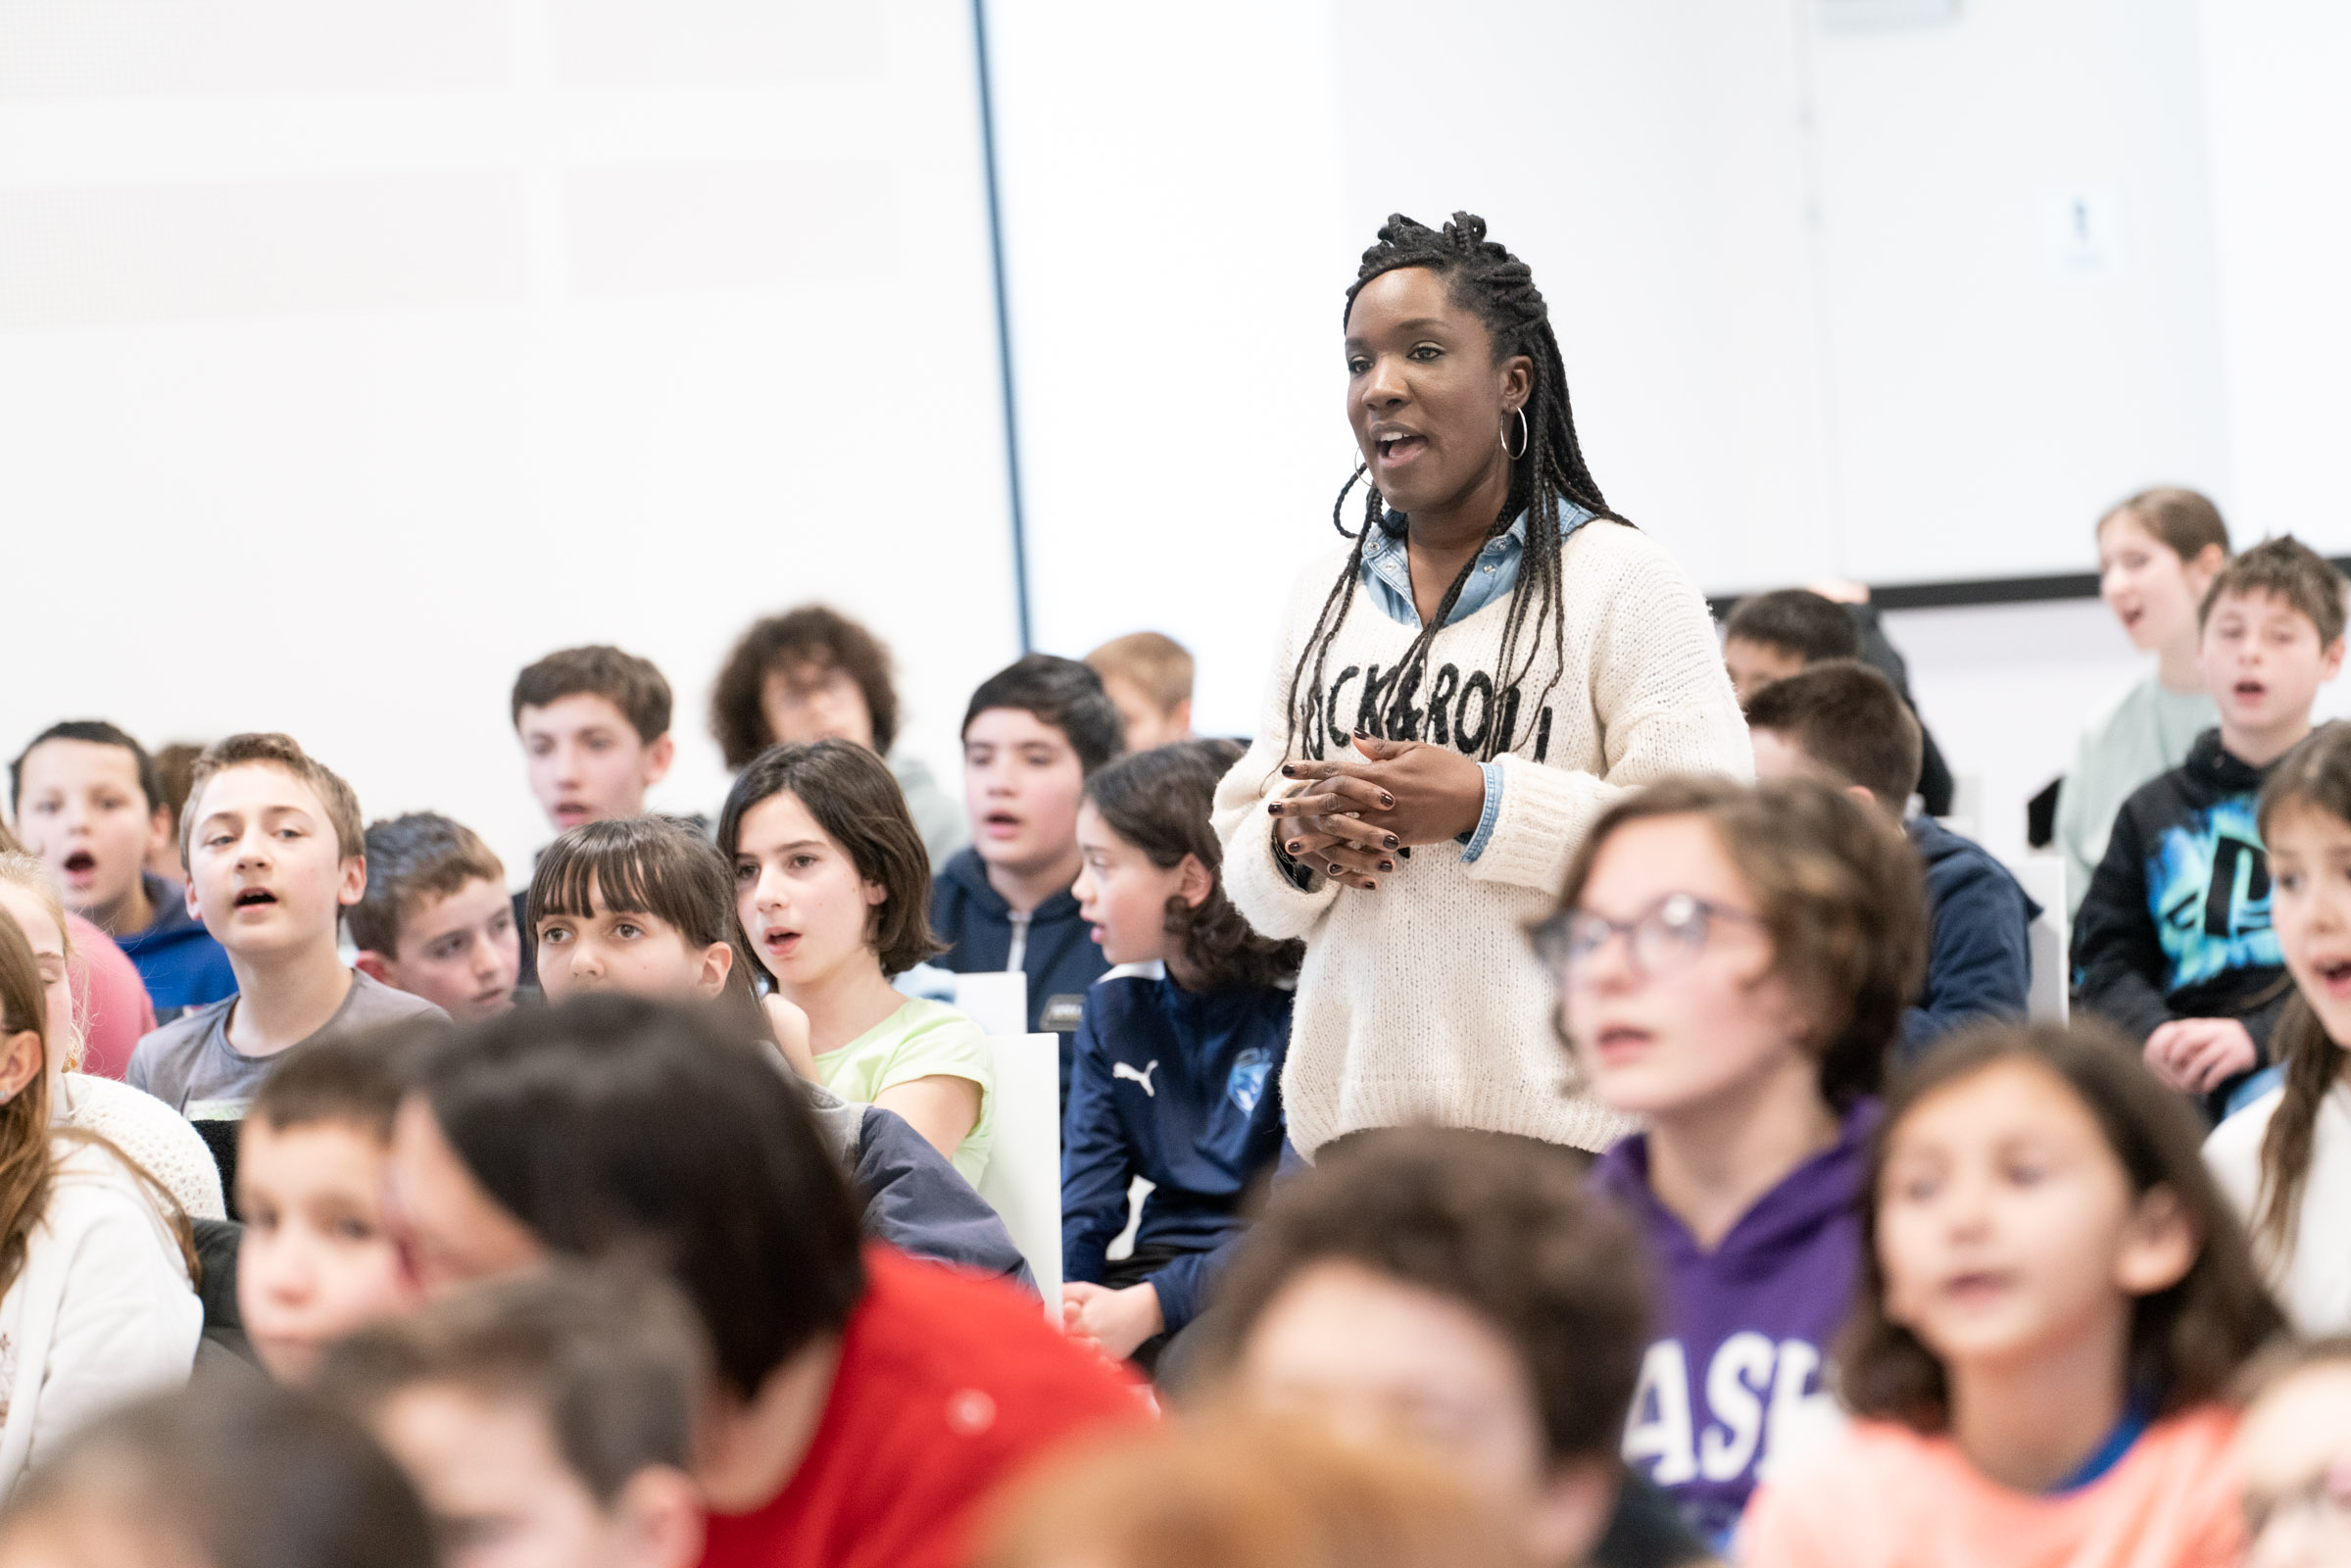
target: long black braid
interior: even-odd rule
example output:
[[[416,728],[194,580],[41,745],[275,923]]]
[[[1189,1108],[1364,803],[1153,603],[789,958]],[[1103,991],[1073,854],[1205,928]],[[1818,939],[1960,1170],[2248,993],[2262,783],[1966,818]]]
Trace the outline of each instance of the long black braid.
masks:
[[[1392,215],[1362,258],[1356,280],[1347,291],[1343,324],[1365,283],[1399,268],[1426,267],[1446,279],[1451,302],[1475,313],[1489,329],[1496,360],[1524,354],[1535,366],[1524,451],[1513,461],[1509,496],[1487,536],[1502,534],[1521,511],[1528,513],[1528,536],[1517,584],[1512,591],[1493,681],[1495,703],[1532,669],[1546,619],[1554,648],[1555,672],[1538,700],[1524,710],[1531,723],[1542,710],[1564,668],[1560,506],[1562,498],[1601,518],[1628,521],[1609,509],[1586,463],[1576,431],[1562,357],[1530,268],[1487,236],[1484,219],[1458,211],[1440,232],[1399,214]],[[1327,653],[1346,621],[1359,579],[1366,543],[1375,528],[1398,538],[1406,531],[1359,464],[1334,503],[1333,527],[1354,542],[1348,560],[1325,600],[1291,679],[1286,705],[1292,746],[1303,727],[1311,756],[1323,756],[1326,726],[1301,721],[1300,685],[1311,703],[1322,693]],[[1448,586],[1435,616],[1426,622],[1400,661],[1379,681],[1386,694],[1374,696],[1381,734],[1393,736],[1426,671],[1431,642],[1446,622],[1477,563],[1473,554]],[[1517,704],[1493,714],[1480,745],[1482,760],[1510,748]],[[1366,502],[1362,528],[1350,535],[1342,522],[1346,497],[1358,481],[1365,481]],[[1532,617],[1533,641],[1522,657],[1518,649]]]

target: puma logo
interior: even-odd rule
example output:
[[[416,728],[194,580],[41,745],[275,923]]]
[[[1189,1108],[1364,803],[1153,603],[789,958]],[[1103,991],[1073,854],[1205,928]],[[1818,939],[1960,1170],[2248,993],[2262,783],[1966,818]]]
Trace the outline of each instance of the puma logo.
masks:
[[[1113,1063],[1113,1080],[1126,1079],[1139,1083],[1148,1097],[1156,1098],[1151,1075],[1159,1065],[1158,1060],[1153,1059],[1143,1069],[1139,1071],[1130,1064],[1122,1061]]]

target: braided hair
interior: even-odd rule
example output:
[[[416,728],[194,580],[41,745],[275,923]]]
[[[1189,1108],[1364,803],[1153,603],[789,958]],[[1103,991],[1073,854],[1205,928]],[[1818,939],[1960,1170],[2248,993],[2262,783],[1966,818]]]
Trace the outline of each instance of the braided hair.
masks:
[[[1535,365],[1524,450],[1513,458],[1509,495],[1487,537],[1504,533],[1521,510],[1528,515],[1528,536],[1519,579],[1511,594],[1495,667],[1490,677],[1499,710],[1478,744],[1482,761],[1510,747],[1519,706],[1500,699],[1532,670],[1547,621],[1554,654],[1554,673],[1529,713],[1540,713],[1564,666],[1560,510],[1563,499],[1600,518],[1628,522],[1609,509],[1584,458],[1576,431],[1562,357],[1530,268],[1488,235],[1484,219],[1458,211],[1440,232],[1399,214],[1392,215],[1362,257],[1356,280],[1347,291],[1343,324],[1364,285],[1382,274],[1403,268],[1427,268],[1446,280],[1451,303],[1475,313],[1490,332],[1496,360],[1524,355]],[[1353,602],[1368,539],[1375,528],[1394,539],[1405,535],[1407,519],[1390,510],[1360,462],[1334,503],[1333,525],[1354,548],[1324,602],[1293,672],[1286,703],[1291,741],[1303,737],[1309,756],[1321,757],[1337,718],[1320,712],[1326,660]],[[1410,704],[1426,672],[1431,643],[1449,616],[1477,563],[1474,554],[1449,583],[1438,610],[1367,701],[1377,715],[1378,734],[1410,740]],[[1359,480],[1366,486],[1363,525],[1351,535],[1342,521],[1347,497]]]

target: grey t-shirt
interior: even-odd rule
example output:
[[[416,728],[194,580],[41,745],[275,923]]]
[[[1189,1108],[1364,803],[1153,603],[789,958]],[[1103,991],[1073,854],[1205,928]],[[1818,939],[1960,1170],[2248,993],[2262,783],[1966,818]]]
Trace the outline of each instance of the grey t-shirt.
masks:
[[[237,998],[196,1007],[141,1038],[130,1058],[124,1081],[173,1106],[191,1121],[238,1120],[280,1053],[251,1057],[232,1048],[226,1031]],[[418,997],[386,986],[354,969],[350,989],[338,1009],[319,1030],[288,1050],[323,1038],[421,1014],[446,1019],[443,1010]]]

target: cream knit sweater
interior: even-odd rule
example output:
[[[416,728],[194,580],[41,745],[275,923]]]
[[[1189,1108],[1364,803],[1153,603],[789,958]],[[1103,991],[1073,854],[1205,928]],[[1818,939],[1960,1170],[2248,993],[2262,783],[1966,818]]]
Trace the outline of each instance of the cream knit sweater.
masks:
[[[1554,665],[1550,631],[1523,630],[1514,662],[1536,655],[1528,674],[1496,703],[1492,686],[1509,596],[1440,631],[1401,738],[1454,745],[1472,754],[1497,711],[1511,718],[1497,824],[1475,862],[1454,842],[1415,847],[1374,893],[1315,879],[1301,891],[1276,859],[1266,801],[1289,786],[1277,770],[1286,759],[1311,755],[1325,727],[1337,732],[1320,756],[1340,757],[1363,708],[1366,671],[1390,670],[1415,635],[1357,595],[1325,663],[1326,689],[1299,696],[1317,714],[1293,743],[1283,706],[1301,647],[1346,558],[1326,558],[1304,572],[1291,605],[1256,743],[1220,784],[1214,809],[1229,896],[1261,934],[1307,942],[1282,1086],[1292,1141],[1303,1155],[1349,1131],[1426,1121],[1504,1132],[1598,1151],[1634,1125],[1569,1086],[1550,979],[1532,955],[1524,928],[1549,911],[1570,857],[1595,816],[1630,788],[1685,770],[1751,777],[1753,755],[1703,601],[1669,554],[1637,528],[1597,519],[1572,533],[1562,547],[1566,672],[1543,701]]]

